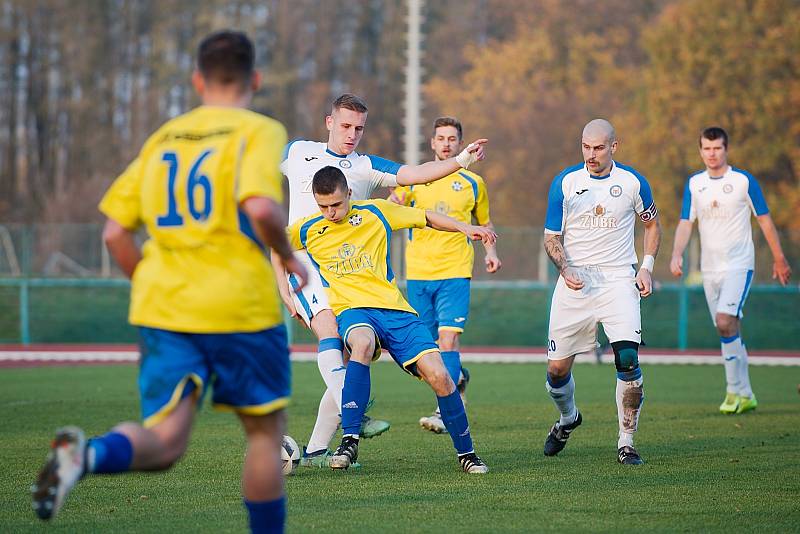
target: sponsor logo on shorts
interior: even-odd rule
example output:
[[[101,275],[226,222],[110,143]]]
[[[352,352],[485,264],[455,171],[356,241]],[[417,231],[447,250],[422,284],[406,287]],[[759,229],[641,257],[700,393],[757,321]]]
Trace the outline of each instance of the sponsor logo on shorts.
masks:
[[[459,323],[462,322],[463,322],[467,319],[464,317],[458,317],[454,319],[454,321]]]
[[[359,408],[356,402],[354,401],[350,401],[342,406],[342,408],[353,409],[357,409]]]

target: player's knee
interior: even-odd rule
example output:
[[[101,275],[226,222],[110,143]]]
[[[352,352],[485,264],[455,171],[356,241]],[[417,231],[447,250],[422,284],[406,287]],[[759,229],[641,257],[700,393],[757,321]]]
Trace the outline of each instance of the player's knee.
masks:
[[[638,354],[639,343],[625,340],[611,343],[615,357],[615,365],[618,376],[621,380],[635,380],[641,377],[641,371],[639,367]]]
[[[726,337],[731,337],[738,333],[738,318],[728,314],[718,313],[715,318],[716,326],[720,335]]]
[[[425,356],[417,363],[417,369],[420,375],[431,387],[438,396],[447,396],[455,390],[455,386],[450,375],[441,358],[438,354],[434,355],[430,354]]]
[[[439,343],[440,350],[444,352],[458,350],[458,337],[459,333],[454,331],[446,330],[439,330]]]
[[[571,368],[567,359],[563,360],[548,360],[547,375],[551,381],[558,382],[562,381],[569,375]]]
[[[338,337],[338,327],[335,316],[332,311],[327,309],[321,311],[312,317],[310,326],[319,339]]]
[[[353,333],[349,336],[348,341],[350,348],[351,358],[355,361],[362,363],[367,364],[371,361],[373,352],[375,351],[374,338],[371,336],[359,333]]]

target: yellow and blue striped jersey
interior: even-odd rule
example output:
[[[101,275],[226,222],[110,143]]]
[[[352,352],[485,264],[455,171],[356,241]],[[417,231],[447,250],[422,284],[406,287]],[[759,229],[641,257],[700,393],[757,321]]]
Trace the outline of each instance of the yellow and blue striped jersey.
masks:
[[[147,140],[138,156],[114,182],[100,203],[100,211],[130,231],[145,225],[149,238],[142,249],[143,257],[133,275],[129,319],[132,324],[190,333],[220,333],[257,331],[273,327],[283,320],[272,268],[239,203],[252,196],[266,197],[282,203],[282,179],[279,169],[281,153],[287,139],[285,128],[279,122],[254,112],[238,108],[201,106],[166,123]]]
[[[429,228],[418,230],[410,230],[405,254],[407,275],[408,280],[438,280],[456,278],[472,278],[474,251],[471,240],[460,233],[445,232]],[[451,217],[471,225],[473,217],[480,226],[490,222],[488,196],[484,180],[479,175],[463,169],[443,178],[427,184],[400,187],[394,190],[396,195],[406,194],[405,203],[411,206],[431,210]]]
[[[403,297],[396,284],[390,257],[392,231],[403,228],[424,228],[427,222],[424,210],[401,206],[389,201],[377,200],[352,202],[347,216],[337,223],[329,221],[319,214],[300,219],[288,227],[289,238],[295,250],[305,248],[319,274],[328,294],[330,304],[335,314],[354,308],[374,308],[400,310],[416,313]]]

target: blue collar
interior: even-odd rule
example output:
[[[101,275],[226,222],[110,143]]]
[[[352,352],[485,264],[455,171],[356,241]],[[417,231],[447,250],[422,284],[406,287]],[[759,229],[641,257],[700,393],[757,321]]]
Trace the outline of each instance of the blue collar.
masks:
[[[347,156],[348,155],[344,155],[338,154],[332,151],[328,148],[326,146],[326,153],[338,158],[346,158]]]
[[[589,177],[592,179],[598,180],[602,180],[607,178],[610,177],[615,167],[615,163],[612,159],[612,164],[608,174],[603,176],[599,176],[593,175],[588,170],[584,164],[584,168],[586,168],[589,173]]]

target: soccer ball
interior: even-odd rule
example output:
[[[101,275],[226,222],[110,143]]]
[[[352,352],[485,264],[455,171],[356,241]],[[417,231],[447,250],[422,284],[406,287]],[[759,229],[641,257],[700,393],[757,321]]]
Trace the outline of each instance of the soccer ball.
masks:
[[[282,470],[284,475],[289,475],[299,463],[300,459],[300,450],[295,440],[291,436],[283,435],[281,450]]]

